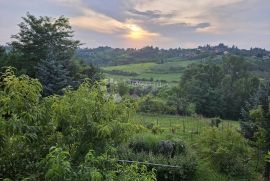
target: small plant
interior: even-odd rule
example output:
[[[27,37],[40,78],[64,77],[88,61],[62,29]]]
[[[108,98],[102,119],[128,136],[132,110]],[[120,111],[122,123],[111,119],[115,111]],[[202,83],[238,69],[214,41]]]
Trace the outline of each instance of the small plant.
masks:
[[[131,148],[134,153],[146,152],[147,153],[152,153],[156,155],[160,154],[170,158],[172,158],[176,155],[186,154],[187,150],[186,148],[186,144],[181,140],[165,140],[163,136],[154,135],[150,134],[145,134],[147,135],[141,136],[141,135],[136,137],[132,140],[131,140],[129,144],[129,148]]]
[[[181,140],[176,140],[174,141],[175,145],[175,150],[176,154],[183,154],[187,153],[187,148],[185,143]]]
[[[151,131],[152,131],[152,133],[156,135],[157,134],[162,134],[164,132],[164,128],[163,130],[160,126],[154,126]]]
[[[154,125],[155,124],[151,122],[147,122],[145,125],[145,127],[151,130],[153,129]]]
[[[215,118],[211,119],[211,124],[210,122],[211,127],[219,127],[219,126],[222,122],[222,120],[218,118]]]
[[[42,161],[46,163],[46,165],[47,171],[45,175],[45,180],[57,181],[60,180],[70,180],[71,178],[72,171],[71,170],[71,166],[69,160],[69,153],[65,151],[60,148],[56,147],[52,147],[50,150],[50,153],[46,156],[45,160]]]
[[[173,128],[172,126],[171,131],[174,135],[175,134],[177,130],[174,126]]]
[[[129,148],[131,148],[135,153],[142,152],[155,152],[156,150],[156,146],[160,139],[159,137],[151,134],[147,134],[143,136],[141,135],[140,135],[136,137],[132,140],[131,140],[129,144]]]

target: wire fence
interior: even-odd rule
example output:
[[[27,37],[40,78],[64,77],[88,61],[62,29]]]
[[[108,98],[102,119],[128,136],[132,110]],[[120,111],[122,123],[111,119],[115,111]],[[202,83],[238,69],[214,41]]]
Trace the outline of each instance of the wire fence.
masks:
[[[182,168],[179,166],[171,165],[161,164],[146,162],[135,161],[127,160],[118,160],[119,163],[132,163],[130,164],[135,163],[140,164],[153,166],[157,166],[171,168]]]

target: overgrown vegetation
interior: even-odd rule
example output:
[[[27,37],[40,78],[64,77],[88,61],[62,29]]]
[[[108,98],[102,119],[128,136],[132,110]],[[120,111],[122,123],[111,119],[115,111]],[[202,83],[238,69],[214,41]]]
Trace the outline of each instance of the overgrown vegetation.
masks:
[[[77,180],[91,180],[95,178],[113,180],[119,177],[124,178],[131,179],[133,174],[140,173],[139,179],[154,180],[154,173],[148,173],[144,167],[140,167],[135,165],[127,166],[118,165],[115,158],[110,159],[108,152],[111,146],[125,141],[132,132],[133,127],[129,120],[130,115],[134,109],[134,105],[127,99],[116,104],[112,96],[106,96],[106,87],[98,83],[92,86],[86,82],[81,85],[76,91],[71,90],[67,90],[63,96],[53,96],[42,98],[41,93],[42,88],[40,83],[36,79],[32,79],[24,75],[16,77],[10,68],[1,77],[0,102],[0,111],[1,115],[0,120],[1,127],[0,134],[1,140],[0,144],[1,152],[0,156],[1,162],[0,167],[1,173],[0,177],[13,179],[56,180],[69,180],[73,178]],[[80,175],[73,175],[78,172]],[[103,165],[108,162],[108,165]]]

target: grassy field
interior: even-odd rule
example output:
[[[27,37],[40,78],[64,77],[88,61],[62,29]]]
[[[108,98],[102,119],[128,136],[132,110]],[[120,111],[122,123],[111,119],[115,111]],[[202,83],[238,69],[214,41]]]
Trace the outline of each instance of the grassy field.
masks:
[[[174,138],[180,139],[186,142],[192,149],[192,150],[196,152],[197,147],[200,137],[200,133],[202,133],[205,129],[210,127],[211,118],[195,117],[190,117],[167,115],[160,115],[142,114],[140,113],[133,116],[132,120],[145,126],[149,124],[153,124],[163,129],[163,133],[156,136],[162,137],[166,140],[171,139],[176,139]],[[208,160],[200,159],[199,158],[198,163],[197,171],[195,177],[191,180],[198,181],[241,181],[244,179],[231,178],[216,171],[216,169],[212,167]],[[227,120],[223,120],[219,127],[222,129],[231,128],[235,129],[239,129],[239,122],[235,121]],[[145,135],[154,134],[148,129],[142,133],[138,133]],[[175,132],[172,132],[172,128],[176,128]]]
[[[170,83],[175,83],[179,81],[183,72],[187,66],[193,63],[201,63],[202,61],[201,59],[193,60],[185,60],[177,58],[173,58],[165,60],[165,62],[161,64],[152,62],[144,63],[128,64],[124,65],[112,66],[101,67],[101,69],[107,72],[114,70],[118,70],[128,72],[132,72],[138,74],[135,76],[128,76],[111,73],[105,73],[106,76],[117,80],[142,79],[148,79],[153,78],[153,80],[164,80]],[[256,75],[262,78],[262,79],[270,77],[269,73],[270,69],[270,61],[263,61],[260,59],[252,57],[245,57],[245,60],[247,60],[251,73]],[[222,56],[217,56],[210,61],[218,63],[222,62]]]
[[[196,138],[204,129],[205,128],[210,127],[211,118],[195,117],[186,117],[182,116],[166,115],[158,115],[144,114],[140,113],[142,114],[136,114],[132,119],[137,122],[143,125],[152,124],[160,126],[164,131],[164,134],[168,134],[172,133],[172,129],[174,129],[174,136],[175,136],[189,142]],[[220,127],[225,129],[228,128],[233,128],[238,129],[239,127],[239,122],[235,121],[227,120],[222,120]]]
[[[133,79],[139,78],[140,79],[144,79],[142,78],[148,79],[153,78],[153,80],[164,80],[168,82],[175,82],[180,80],[181,75],[185,69],[188,65],[194,63],[199,62],[201,61],[195,60],[183,60],[179,61],[174,61],[166,62],[161,64],[153,63],[154,62],[146,63],[132,64],[115,66],[103,67],[101,69],[107,72],[114,70],[117,70],[136,73],[139,75],[133,76],[118,75],[111,73],[106,73],[107,76],[116,80]]]

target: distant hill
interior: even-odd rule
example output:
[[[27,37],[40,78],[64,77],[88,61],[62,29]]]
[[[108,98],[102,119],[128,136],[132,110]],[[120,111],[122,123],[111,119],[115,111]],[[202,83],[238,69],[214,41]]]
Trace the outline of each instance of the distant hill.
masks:
[[[87,63],[102,66],[112,66],[139,63],[153,62],[157,63],[161,63],[168,62],[172,60],[184,60],[205,59],[210,57],[214,57],[219,55],[228,54],[228,53],[246,57],[251,57],[256,58],[262,60],[266,60],[270,61],[270,52],[264,49],[258,48],[252,48],[248,50],[244,49],[240,49],[235,46],[229,47],[221,43],[220,45],[214,46],[207,45],[192,49],[173,48],[167,49],[161,49],[157,47],[149,46],[140,49],[136,49],[132,48],[125,49],[106,47],[91,48],[78,49],[76,53],[75,57],[82,60]]]
[[[244,49],[240,49],[235,46],[229,47],[222,44],[215,46],[207,45],[192,49],[183,49],[179,48],[171,49],[160,49],[157,47],[148,46],[141,49],[123,49],[107,47],[102,47],[90,49],[88,48],[82,49],[78,49],[76,53],[75,58],[83,61],[87,63],[99,66],[107,76],[119,80],[131,80],[154,81],[158,81],[176,84],[180,79],[182,73],[189,64],[196,63],[203,63],[209,61],[213,63],[222,63],[222,57],[228,54],[237,55],[244,57],[248,64],[249,71],[254,74],[264,79],[270,79],[270,52],[264,49],[258,48],[252,48],[248,50]]]

